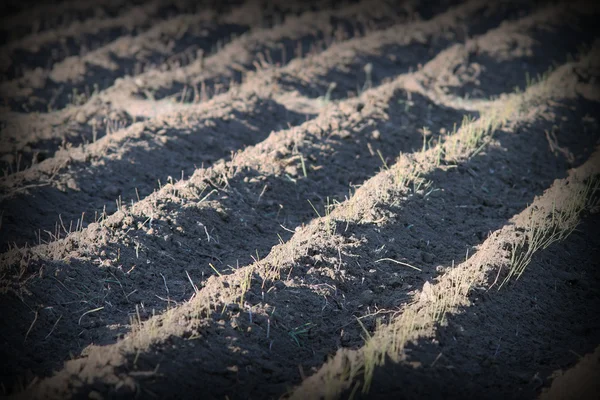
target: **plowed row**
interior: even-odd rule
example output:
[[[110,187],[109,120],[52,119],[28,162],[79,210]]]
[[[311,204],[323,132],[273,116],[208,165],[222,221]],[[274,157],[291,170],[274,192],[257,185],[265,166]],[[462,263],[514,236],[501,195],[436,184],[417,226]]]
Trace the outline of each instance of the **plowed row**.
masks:
[[[269,7],[229,2],[217,7],[159,1],[118,6],[110,15],[98,15],[67,2],[62,5],[77,21],[57,28],[50,15],[39,33],[24,21],[2,49],[14,61],[4,69],[2,122],[1,237],[2,359],[2,388],[22,398],[118,397],[202,398],[323,398],[371,397],[533,398],[552,385],[553,371],[569,367],[599,344],[598,239],[596,225],[600,181],[598,109],[600,44],[591,33],[600,10],[582,2],[525,3],[521,1],[304,3],[271,2]],[[78,44],[60,53],[51,49],[77,36],[98,45]],[[119,21],[130,19],[136,8],[147,11],[124,29]]]

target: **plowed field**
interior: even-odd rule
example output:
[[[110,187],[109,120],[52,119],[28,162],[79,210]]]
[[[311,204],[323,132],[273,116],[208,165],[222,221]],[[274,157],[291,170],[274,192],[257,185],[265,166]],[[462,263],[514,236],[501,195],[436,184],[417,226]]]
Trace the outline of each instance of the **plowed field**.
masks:
[[[0,393],[16,398],[329,399],[471,399],[596,398],[600,373],[600,37],[596,35],[600,7],[585,1],[380,0],[324,1],[63,0],[55,4],[24,1],[4,7],[0,37]]]

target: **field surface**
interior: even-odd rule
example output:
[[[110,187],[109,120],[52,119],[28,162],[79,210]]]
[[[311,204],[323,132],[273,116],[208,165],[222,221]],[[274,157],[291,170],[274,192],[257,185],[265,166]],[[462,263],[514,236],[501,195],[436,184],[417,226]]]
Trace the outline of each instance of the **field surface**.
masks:
[[[595,398],[600,386],[600,37],[596,35],[600,7],[587,1],[461,0],[263,0],[94,0],[52,2],[20,1],[3,6],[0,43],[0,393],[16,399],[112,398],[233,399],[580,399]]]

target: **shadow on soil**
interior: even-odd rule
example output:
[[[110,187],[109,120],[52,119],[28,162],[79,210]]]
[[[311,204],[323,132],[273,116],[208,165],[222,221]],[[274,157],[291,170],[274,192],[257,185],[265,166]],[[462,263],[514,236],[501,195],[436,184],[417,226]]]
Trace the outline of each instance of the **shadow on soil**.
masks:
[[[325,97],[331,84],[335,84],[335,88],[328,95],[329,100],[338,100],[357,96],[363,91],[371,87],[376,87],[402,74],[417,70],[431,60],[450,45],[456,43],[457,37],[466,40],[466,34],[477,35],[495,28],[502,22],[528,13],[534,8],[532,4],[524,3],[519,9],[509,5],[497,10],[493,18],[488,15],[482,16],[480,23],[475,17],[468,24],[469,32],[461,32],[455,29],[447,37],[442,35],[437,36],[425,35],[424,43],[395,44],[381,47],[375,42],[374,47],[378,48],[376,56],[365,55],[361,56],[356,55],[353,61],[348,65],[331,65],[326,68],[316,63],[316,68],[322,68],[328,71],[325,75],[315,77],[308,82],[299,82],[294,75],[289,76],[284,72],[278,81],[278,85],[290,91],[295,90],[304,96],[312,98]],[[421,10],[431,17],[422,7]],[[370,64],[370,70],[364,69]],[[513,86],[504,85],[505,89]]]
[[[36,51],[20,48],[15,49],[11,56],[11,65],[4,73],[1,80],[8,80],[15,79],[23,75],[24,70],[39,68],[51,69],[52,65],[72,55],[78,54],[83,48],[88,52],[93,51],[123,36],[130,35],[135,36],[146,30],[153,23],[157,23],[157,16],[165,20],[185,12],[193,11],[194,7],[180,3],[179,5],[171,4],[165,4],[152,12],[146,23],[138,26],[133,30],[125,25],[99,29],[93,33],[85,33],[74,36],[60,37],[59,40],[46,42]],[[118,10],[121,16],[124,12],[135,11],[130,8],[122,8]],[[40,20],[40,25],[44,24],[45,20]],[[2,37],[0,33],[0,42]]]
[[[385,15],[373,20],[368,24],[359,19],[354,21],[337,17],[331,17],[328,31],[304,36],[295,40],[281,39],[276,46],[263,50],[269,64],[283,66],[298,58],[309,57],[313,54],[317,54],[328,47],[326,36],[331,40],[331,34],[341,35],[346,40],[364,36],[374,23],[379,31],[390,27],[400,19],[408,17],[405,9],[399,6],[397,14],[389,16]],[[342,76],[326,76],[319,80],[327,83],[314,87],[315,83],[311,82],[309,87],[305,82],[297,83],[295,77],[283,78],[278,84],[290,88],[294,88],[304,95],[314,98],[324,95],[330,82],[335,82],[341,86],[330,99],[341,99],[347,97],[347,91],[356,90],[357,85],[361,88],[365,87],[365,76],[363,68],[369,62],[375,62],[380,68],[391,68],[391,70],[373,77],[372,85],[379,84],[382,78],[388,77],[407,72],[409,68],[416,69],[419,62],[425,62],[421,51],[417,56],[412,55],[401,62],[386,64],[385,60],[376,59],[370,60],[361,60]],[[215,95],[229,89],[232,82],[239,84],[242,80],[242,74],[236,70],[231,70],[224,76],[197,83],[195,91],[199,93],[203,84],[206,98],[210,98]],[[444,12],[459,2],[455,0],[435,0],[418,2],[413,10],[425,19],[429,19]],[[192,95],[193,89],[181,82],[173,82],[168,88],[162,87],[153,94],[158,99],[175,95],[175,100],[186,102],[197,100],[198,96]],[[249,71],[255,70],[255,64],[245,64],[244,68]],[[402,53],[403,57],[411,52],[407,51]],[[495,23],[501,23],[500,15]],[[145,98],[142,92],[136,94]],[[379,65],[382,61],[386,65]],[[385,50],[382,54],[388,54]],[[427,47],[422,44],[421,48]]]
[[[450,266],[453,261],[461,262],[468,248],[470,255],[490,232],[501,228],[511,216],[523,209],[555,179],[566,176],[567,169],[581,164],[591,153],[598,137],[598,130],[584,132],[582,118],[596,104],[580,101],[577,108],[555,106],[555,118],[541,121],[533,127],[528,124],[510,132],[498,132],[495,137],[499,144],[477,155],[466,163],[445,172],[435,171],[427,177],[437,190],[425,197],[419,193],[390,206],[379,205],[376,212],[387,217],[384,225],[337,223],[335,236],[320,235],[312,238],[308,253],[299,255],[289,278],[275,283],[272,291],[263,295],[256,285],[246,294],[246,302],[253,306],[252,323],[247,310],[239,308],[217,312],[197,330],[189,320],[188,330],[184,337],[171,337],[158,346],[128,357],[128,366],[118,367],[119,371],[134,370],[134,363],[139,370],[153,370],[159,365],[159,374],[148,379],[135,378],[142,388],[163,397],[194,398],[198,390],[211,397],[245,398],[249,395],[262,398],[281,394],[289,386],[300,382],[299,364],[307,375],[320,366],[329,354],[341,346],[355,348],[362,344],[361,328],[353,318],[373,312],[380,307],[396,308],[408,300],[412,292],[437,275],[437,265]],[[531,314],[525,323],[531,330],[524,340],[539,338],[546,322],[531,323],[531,318],[536,318],[536,304],[550,313],[559,301],[570,301],[570,294],[548,300],[548,307],[531,298],[529,289],[524,298],[504,300],[502,292],[495,298],[514,309],[511,301],[530,306]],[[513,334],[506,331],[510,325],[492,317],[481,322],[489,325],[488,332],[494,332],[493,339],[463,335],[464,346],[476,347],[489,357],[489,350],[498,346],[498,339]],[[556,137],[566,151],[554,155],[543,131],[551,128],[555,121],[560,121]],[[440,336],[443,345],[451,346],[447,357],[461,357],[462,348],[451,341],[454,330]],[[496,357],[506,357],[517,365],[525,361],[501,346],[521,340],[517,337],[508,342],[501,341]],[[386,257],[417,264],[421,271],[374,261]],[[548,360],[545,345],[533,341],[528,345],[541,361]],[[420,361],[429,366],[440,352],[426,347]],[[436,376],[455,378],[459,370],[437,367]],[[443,386],[433,384],[429,389],[433,396],[445,394]],[[104,314],[99,312],[88,319],[105,326]],[[546,281],[540,279],[535,293],[546,294]],[[361,320],[368,330],[374,329],[374,317]],[[278,311],[281,319],[272,316],[271,326],[267,321],[273,307]],[[556,336],[560,340],[575,332],[569,328]],[[557,310],[543,321],[563,318]],[[486,373],[478,376],[489,376],[495,365],[492,361]],[[61,358],[58,352],[53,353],[45,355],[53,359]],[[19,368],[31,368],[31,363],[21,362]],[[98,381],[95,388],[111,391]],[[325,296],[320,288],[332,288]],[[161,328],[168,337],[169,326]],[[512,287],[508,294],[518,296]],[[586,304],[586,313],[594,308]],[[480,324],[471,320],[460,323]],[[527,283],[524,277],[517,285]],[[301,329],[310,322],[310,329]],[[467,318],[479,318],[474,313]],[[526,178],[536,176],[535,181]]]
[[[144,70],[150,66],[154,67],[164,63],[172,56],[143,48],[147,43],[141,43],[142,50],[137,50],[142,54],[147,51],[142,57],[136,53],[133,58],[119,57],[111,51],[108,55],[113,68],[106,68],[99,65],[91,65],[89,60],[81,67],[85,72],[84,76],[77,75],[72,77],[72,81],[58,82],[49,77],[46,78],[44,86],[40,88],[33,88],[33,93],[27,97],[26,111],[31,112],[47,112],[51,110],[62,109],[74,103],[74,94],[88,93],[105,89],[113,85],[116,78]],[[200,36],[196,34],[187,33],[173,43],[173,48],[169,50],[172,55],[195,48],[209,54],[216,51],[215,43],[229,37],[234,34],[242,34],[250,28],[244,25],[230,24],[222,24],[212,28],[207,36]],[[24,98],[11,98],[11,93],[0,93],[8,99],[8,106],[14,111],[24,112]],[[32,99],[40,99],[36,102],[29,101]],[[101,60],[102,64],[106,64],[106,60]]]
[[[257,101],[256,109],[251,112],[232,110],[227,120],[191,117],[189,126],[180,122],[179,127],[169,129],[168,124],[161,134],[146,131],[138,138],[131,138],[124,147],[109,148],[100,160],[96,161],[90,169],[74,161],[62,171],[65,183],[61,188],[49,185],[31,189],[34,193],[17,194],[5,200],[2,205],[4,212],[0,242],[4,250],[9,242],[21,246],[26,243],[35,244],[39,241],[37,229],[41,230],[43,240],[49,240],[45,231],[54,232],[60,214],[67,230],[85,212],[85,225],[94,221],[94,214],[101,216],[104,206],[108,215],[116,211],[115,199],[121,198],[124,203],[137,200],[138,193],[141,199],[156,190],[159,180],[165,185],[169,176],[176,179],[190,176],[199,165],[209,166],[215,161],[230,157],[231,153],[246,146],[258,143],[266,138],[270,133],[287,127],[286,122],[295,126],[314,116],[296,113],[273,101]],[[60,228],[61,237],[66,233]]]
[[[572,367],[581,356],[594,350],[600,340],[597,312],[600,306],[600,263],[600,231],[598,214],[585,217],[578,229],[562,242],[557,243],[535,255],[521,279],[498,291],[471,293],[472,306],[464,308],[450,317],[447,326],[439,327],[434,343],[430,337],[409,346],[407,362],[416,362],[418,367],[388,361],[385,366],[376,370],[369,394],[357,398],[380,399],[394,398],[403,399],[431,398],[436,399],[530,399],[538,396],[542,388],[551,385],[553,371]],[[590,399],[596,395],[589,393]]]
[[[512,33],[508,34],[510,41],[493,36],[477,44],[481,49],[476,48],[469,56],[468,64],[458,65],[453,72],[459,83],[455,86],[446,87],[451,94],[461,97],[468,97],[474,99],[483,99],[497,96],[506,93],[506,87],[526,89],[530,83],[555,67],[573,59],[577,53],[584,51],[597,38],[590,34],[597,24],[598,16],[593,14],[579,18],[577,26],[561,26],[559,30],[543,27],[534,29],[526,34],[531,37],[531,43]]]
[[[381,119],[377,112],[354,136],[329,135],[325,132],[310,136],[309,144],[300,144],[299,149],[306,158],[310,175],[303,179],[299,164],[292,177],[265,175],[252,169],[242,171],[229,180],[229,188],[245,188],[240,192],[224,188],[225,192],[207,199],[218,202],[210,207],[189,204],[184,207],[167,199],[157,202],[157,208],[170,218],[164,219],[158,216],[152,224],[153,234],[139,228],[119,239],[120,244],[106,243],[107,238],[92,232],[80,244],[79,257],[66,262],[32,261],[28,268],[35,275],[43,265],[46,272],[44,279],[34,279],[27,284],[36,301],[11,301],[16,316],[21,322],[8,331],[15,332],[14,356],[37,373],[49,369],[70,352],[77,355],[85,344],[112,344],[128,327],[129,317],[135,314],[135,304],[144,304],[139,311],[143,319],[150,317],[153,309],[158,313],[168,307],[187,300],[193,294],[185,271],[196,281],[215,274],[207,265],[211,262],[224,273],[238,265],[247,265],[257,253],[262,257],[278,242],[277,233],[286,241],[292,234],[279,225],[293,228],[307,222],[316,216],[307,199],[321,209],[327,196],[342,201],[348,193],[348,183],[360,184],[378,171],[383,161],[374,152],[378,150],[389,164],[399,152],[411,152],[421,148],[423,139],[418,130],[424,120],[430,125],[433,139],[440,135],[440,129],[461,121],[466,112],[436,105],[430,100],[418,94],[412,93],[410,110],[405,110],[406,92],[400,89],[389,101],[389,119]],[[41,311],[25,346],[19,342],[31,323],[29,315],[34,316],[40,302],[53,301],[58,314]],[[86,245],[104,241],[106,248],[89,252],[90,259],[80,257]],[[133,158],[129,156],[118,160],[116,166],[106,165],[103,175],[123,168]],[[65,315],[49,337],[45,338],[56,321],[55,315]],[[82,313],[100,307],[105,308],[78,320]],[[25,354],[44,361],[39,364],[23,358]],[[145,221],[129,221],[129,228]],[[41,352],[53,351],[53,356],[40,356]],[[81,182],[93,182],[92,176],[87,176]],[[147,158],[153,158],[151,151],[141,154]],[[130,179],[119,184],[132,185]],[[312,164],[321,168],[312,171]],[[73,192],[67,198],[73,201]]]

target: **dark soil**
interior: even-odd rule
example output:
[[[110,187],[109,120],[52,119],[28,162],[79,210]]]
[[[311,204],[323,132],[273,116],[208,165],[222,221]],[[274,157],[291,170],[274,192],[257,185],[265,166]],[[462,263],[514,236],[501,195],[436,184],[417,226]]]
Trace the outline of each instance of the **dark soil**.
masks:
[[[393,397],[404,399],[431,398],[435,399],[448,398],[535,399],[541,389],[550,385],[555,371],[575,365],[581,356],[593,350],[600,341],[600,321],[596,315],[600,304],[600,276],[599,272],[600,246],[597,214],[589,216],[566,241],[552,246],[535,258],[527,268],[527,273],[513,286],[506,290],[484,292],[471,300],[476,303],[450,319],[447,327],[441,328],[432,342],[430,338],[410,347],[408,363],[414,362],[413,366],[389,364],[375,375],[370,393],[366,398],[380,399]],[[579,398],[595,398],[593,392],[584,393]],[[466,327],[478,326],[477,332]]]
[[[556,181],[590,160],[600,141],[597,116],[600,43],[592,32],[600,10],[577,2],[390,1],[272,2],[188,2],[103,0],[93,8],[65,1],[56,6],[63,16],[41,4],[32,8],[29,22],[20,7],[12,7],[14,33],[1,29],[2,50],[11,60],[2,71],[0,214],[0,359],[0,387],[5,394],[33,398],[279,398],[318,374],[335,353],[358,351],[380,323],[390,321],[431,283],[479,250],[488,237],[511,242],[511,221]],[[404,361],[377,368],[369,394],[354,392],[360,398],[533,398],[552,385],[556,370],[570,368],[600,344],[598,252],[597,212],[586,210],[579,227],[567,239],[537,253],[522,278],[503,288],[470,291],[471,305],[449,315],[447,323],[405,350]],[[509,92],[528,98],[550,75],[553,85],[486,137],[472,157],[459,161],[425,158],[451,137],[467,130],[495,104],[509,105]],[[424,172],[406,187],[392,186],[394,172],[407,160]],[[143,17],[132,18],[136,9],[147,10]],[[477,255],[494,261],[500,254]]]

